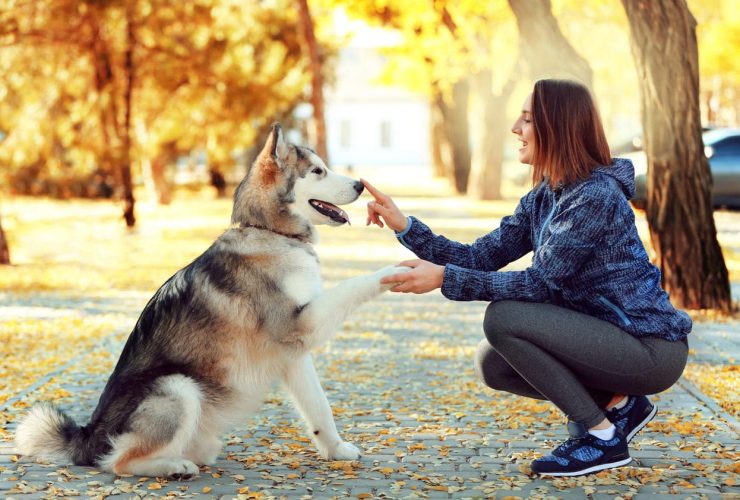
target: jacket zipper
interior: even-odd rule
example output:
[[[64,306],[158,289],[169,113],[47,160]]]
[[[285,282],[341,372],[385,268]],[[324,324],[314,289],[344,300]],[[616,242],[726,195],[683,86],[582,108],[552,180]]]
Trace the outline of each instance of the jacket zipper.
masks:
[[[610,309],[620,318],[624,326],[630,326],[631,322],[625,313],[617,306],[603,296],[598,296],[597,300]]]
[[[544,233],[552,218],[556,209],[557,204],[554,204],[550,212],[544,221],[538,237],[537,245],[538,249],[541,246]]]

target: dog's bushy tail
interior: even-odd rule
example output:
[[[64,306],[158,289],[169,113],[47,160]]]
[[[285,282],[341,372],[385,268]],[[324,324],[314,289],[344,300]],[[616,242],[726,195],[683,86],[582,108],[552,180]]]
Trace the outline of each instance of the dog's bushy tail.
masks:
[[[33,406],[30,411],[17,427],[15,437],[16,452],[24,456],[41,457],[58,463],[71,463],[76,462],[75,458],[80,455],[78,448],[84,446],[82,442],[84,439],[82,429],[74,420],[49,403],[41,403]]]

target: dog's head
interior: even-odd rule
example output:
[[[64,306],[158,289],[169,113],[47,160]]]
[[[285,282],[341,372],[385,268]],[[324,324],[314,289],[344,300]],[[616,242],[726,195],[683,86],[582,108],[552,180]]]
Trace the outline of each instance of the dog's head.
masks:
[[[313,224],[341,225],[349,221],[347,214],[339,206],[355,201],[363,191],[364,186],[359,181],[333,173],[311,149],[287,143],[284,139],[281,126],[275,123],[264,147],[255,160],[245,178],[235,192],[232,224],[261,226],[286,234],[313,239]]]

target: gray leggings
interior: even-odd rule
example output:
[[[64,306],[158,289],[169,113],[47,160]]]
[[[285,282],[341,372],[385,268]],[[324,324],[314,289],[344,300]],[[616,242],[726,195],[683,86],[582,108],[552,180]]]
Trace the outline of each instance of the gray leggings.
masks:
[[[615,394],[644,395],[661,392],[673,385],[681,375],[687,362],[688,344],[684,341],[674,342],[654,337],[636,338],[610,323],[578,312],[548,304],[506,301],[489,304],[485,314],[484,329],[487,340],[480,343],[476,357],[476,368],[483,382],[491,388],[533,398],[549,400],[565,413],[570,420],[583,424],[590,428],[600,423],[605,417],[603,410]]]

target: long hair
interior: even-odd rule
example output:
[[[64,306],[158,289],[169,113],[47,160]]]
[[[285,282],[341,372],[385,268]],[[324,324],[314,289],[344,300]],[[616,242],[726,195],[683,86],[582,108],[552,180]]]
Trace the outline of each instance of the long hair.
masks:
[[[571,184],[579,180],[587,178],[596,167],[602,165],[610,165],[612,161],[609,148],[598,112],[589,90],[582,84],[567,80],[543,79],[535,83],[532,98],[532,117],[535,136],[533,184],[535,185],[546,178],[552,189]]]

